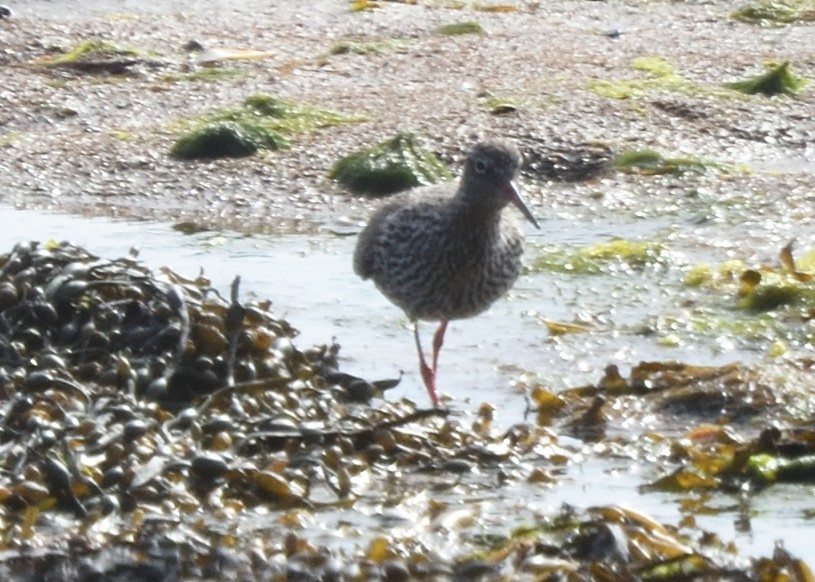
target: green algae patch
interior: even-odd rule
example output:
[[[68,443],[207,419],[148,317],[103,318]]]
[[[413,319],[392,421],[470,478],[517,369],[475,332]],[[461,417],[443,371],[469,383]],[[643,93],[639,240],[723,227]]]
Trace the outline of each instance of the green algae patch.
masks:
[[[762,26],[781,26],[798,22],[810,22],[815,21],[815,1],[811,0],[759,0],[759,1],[748,4],[730,13],[730,18],[737,21]]]
[[[700,264],[692,267],[689,272],[685,276],[683,282],[687,287],[698,287],[710,281],[713,276],[712,268],[707,264]]]
[[[682,281],[686,287],[698,289],[700,303],[683,314],[674,313],[660,316],[655,328],[665,340],[660,342],[664,345],[672,338],[676,338],[675,345],[692,345],[704,338],[714,338],[725,345],[731,344],[754,345],[763,349],[770,358],[785,354],[788,345],[805,345],[815,341],[815,333],[810,326],[803,323],[809,320],[815,307],[815,289],[811,275],[797,270],[791,271],[784,267],[746,267],[741,260],[729,260],[718,265],[700,264],[689,267]]]
[[[648,241],[633,241],[622,239],[613,239],[609,241],[597,243],[579,248],[554,248],[542,249],[532,261],[527,271],[536,272],[543,271],[579,275],[594,275],[617,271],[627,271],[643,268],[660,260],[664,249],[662,245]]]
[[[351,0],[349,8],[350,12],[356,12],[371,11],[375,9],[381,8],[381,3],[377,0]]]
[[[778,482],[801,482],[810,483],[815,477],[815,455],[812,454],[793,458],[787,458],[780,455],[760,453],[755,455],[751,455],[745,466],[745,474],[757,484],[762,485],[767,485]]]
[[[724,84],[724,87],[749,95],[761,94],[766,96],[783,95],[794,95],[806,85],[806,81],[795,76],[789,69],[790,63],[787,61],[770,67],[765,74],[734,82]]]
[[[126,142],[134,142],[134,136],[132,132],[127,130],[121,129],[115,129],[108,132],[111,136],[121,141]]]
[[[703,86],[688,80],[676,72],[668,60],[660,56],[646,56],[633,59],[631,66],[633,70],[647,75],[633,79],[617,80],[594,80],[589,83],[588,88],[591,92],[604,97],[620,100],[635,100],[658,91],[667,91],[693,95],[705,95],[732,98],[735,94],[719,87]]]
[[[758,269],[747,269],[740,273],[739,280],[739,308],[760,312],[766,312],[790,305],[801,303],[807,312],[815,309],[815,284],[813,280],[813,274],[789,268],[774,269],[766,267]]]
[[[750,344],[758,348],[782,337],[785,333],[782,321],[772,313],[757,313],[735,310],[731,303],[731,308],[723,307],[719,308],[703,307],[695,308],[689,316],[667,315],[659,317],[656,324],[659,345],[678,347],[689,345],[698,345],[703,339],[721,341],[728,343]],[[794,336],[786,335],[787,339],[798,341]]]
[[[720,170],[723,166],[710,162],[706,162],[694,157],[666,157],[654,150],[648,149],[638,149],[620,153],[613,158],[612,165],[615,170],[625,173],[634,173],[642,175],[679,175],[687,173],[693,173],[702,174],[706,173],[709,167],[715,167]]]
[[[702,287],[736,296],[735,308],[759,313],[768,312],[790,306],[801,306],[802,313],[808,313],[815,309],[815,249],[811,249],[796,260],[792,257],[792,247],[790,243],[780,253],[780,266],[769,266],[747,267],[740,261],[736,260],[723,263],[716,268],[703,264],[692,267],[686,275],[683,282],[690,287]]]
[[[362,117],[344,114],[306,104],[295,103],[269,95],[257,94],[246,98],[240,107],[219,110],[207,116],[195,127],[175,143],[171,151],[172,156],[183,159],[225,157],[242,157],[252,155],[260,149],[275,150],[289,147],[289,137],[342,123],[351,123],[361,121]]]
[[[357,123],[365,120],[362,116],[345,114],[307,104],[293,102],[262,94],[249,96],[244,102],[244,107],[233,111],[225,111],[215,116],[225,120],[240,120],[248,116],[269,129],[285,134],[309,133],[321,128],[333,126],[344,123]]]
[[[170,152],[171,156],[180,159],[210,159],[227,157],[232,158],[246,157],[255,154],[260,148],[271,149],[279,149],[288,146],[287,140],[277,132],[265,130],[260,127],[232,122],[212,122],[192,131],[176,141]]]
[[[752,287],[737,304],[741,308],[760,312],[774,310],[784,306],[793,304],[808,296],[810,304],[815,298],[815,290],[801,285],[798,281],[786,279],[782,277],[763,277],[764,281]]]
[[[485,34],[485,31],[478,22],[472,21],[464,21],[466,22],[454,23],[440,27],[437,31],[440,35],[454,36],[476,34]]]
[[[481,104],[491,112],[496,115],[502,115],[515,112],[522,106],[522,102],[518,99],[492,96],[481,99]]]
[[[245,71],[221,67],[206,66],[191,72],[183,74],[166,74],[161,76],[160,80],[167,83],[190,82],[198,82],[211,83],[243,77],[249,74]]]
[[[491,13],[515,13],[519,11],[518,7],[513,5],[507,4],[476,3],[471,6],[472,10],[480,12]]]
[[[82,73],[91,74],[121,75],[144,60],[136,50],[119,47],[103,40],[94,39],[79,44],[69,51],[58,55],[47,55],[33,60],[35,64],[56,68],[69,69]]]
[[[673,67],[664,57],[658,56],[649,56],[645,57],[638,57],[633,60],[631,65],[633,69],[649,73],[657,77],[661,77],[670,78],[675,76],[678,77]]]
[[[91,61],[95,61],[106,59],[125,57],[137,57],[138,53],[134,50],[119,47],[101,39],[94,39],[79,44],[69,51],[63,54],[47,58],[39,61],[40,63],[54,66],[69,65]]]
[[[448,180],[452,178],[451,173],[422,143],[419,137],[411,133],[401,133],[393,138],[369,148],[353,153],[338,160],[329,172],[329,177],[336,180],[353,192],[375,195],[385,195],[418,186],[426,185]]]
[[[601,80],[596,80],[589,83],[589,90],[599,95],[615,99],[631,99],[640,97],[646,93],[660,89],[681,90],[688,87],[692,84],[676,73],[668,61],[662,57],[656,56],[635,58],[632,62],[632,69],[646,73],[648,77],[644,78],[617,81]]]
[[[341,41],[333,45],[329,50],[329,54],[334,55],[344,55],[348,54],[359,55],[369,55],[384,54],[393,52],[405,46],[410,42],[406,39],[400,39],[395,38],[373,41]]]
[[[785,264],[789,270],[798,273],[804,273],[815,274],[815,248],[812,248],[793,260],[791,265],[787,260]],[[791,249],[788,250],[791,254]]]

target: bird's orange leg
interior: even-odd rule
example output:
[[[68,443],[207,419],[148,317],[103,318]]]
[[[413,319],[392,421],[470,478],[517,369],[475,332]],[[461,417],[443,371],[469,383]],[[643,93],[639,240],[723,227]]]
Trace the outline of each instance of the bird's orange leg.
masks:
[[[434,335],[433,345],[432,366],[434,374],[437,370],[438,359],[440,350],[443,344],[446,329],[448,322],[447,320],[442,320]]]
[[[434,355],[434,367],[432,370],[426,363],[420,341],[418,330],[418,322],[414,322],[413,325],[414,336],[420,362],[420,370],[422,378],[431,400],[434,407],[438,406],[439,402],[435,387],[435,352]],[[435,336],[434,338],[434,347],[435,345]]]

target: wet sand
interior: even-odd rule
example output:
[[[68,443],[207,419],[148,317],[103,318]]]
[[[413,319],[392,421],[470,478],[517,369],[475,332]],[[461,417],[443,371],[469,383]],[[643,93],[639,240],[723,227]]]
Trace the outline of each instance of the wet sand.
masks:
[[[456,168],[465,150],[481,136],[500,135],[516,139],[528,159],[546,159],[593,142],[616,151],[646,147],[670,154],[691,154],[756,170],[714,185],[715,189],[762,192],[778,197],[779,214],[793,212],[813,189],[815,93],[810,86],[796,98],[725,98],[709,94],[721,83],[760,73],[765,60],[790,60],[797,75],[815,78],[815,36],[811,23],[767,29],[729,20],[732,3],[558,2],[509,2],[517,12],[499,13],[447,8],[445,2],[420,2],[417,6],[385,1],[369,12],[351,12],[347,3],[335,0],[304,2],[211,2],[192,9],[184,2],[100,2],[36,1],[10,5],[15,16],[0,22],[3,109],[0,113],[0,201],[31,208],[45,208],[82,214],[193,221],[205,227],[268,232],[303,232],[322,227],[353,231],[371,210],[372,202],[343,193],[325,174],[340,154],[389,137],[399,130],[419,131],[436,154]],[[294,138],[291,148],[247,159],[188,164],[170,159],[167,152],[179,134],[176,121],[237,104],[251,93],[264,93],[366,116],[364,123],[331,127]],[[548,183],[528,172],[523,184],[538,216],[568,213],[583,216],[640,210],[643,198],[671,201],[676,186],[662,187],[648,181],[612,173],[600,182]],[[155,61],[121,77],[90,76],[39,67],[32,60],[94,38],[146,52]],[[654,87],[631,99],[611,99],[590,90],[591,82],[648,78],[648,73],[631,67],[635,58],[663,56],[678,75],[701,90]],[[224,63],[240,75],[211,82],[166,80],[198,69],[182,47],[192,39],[208,47],[247,48],[273,52],[269,59]],[[337,41],[401,39],[397,49],[377,54],[328,54]],[[442,24],[478,20],[486,35],[442,36],[436,32]],[[511,101],[517,110],[504,115],[492,114],[490,97]]]

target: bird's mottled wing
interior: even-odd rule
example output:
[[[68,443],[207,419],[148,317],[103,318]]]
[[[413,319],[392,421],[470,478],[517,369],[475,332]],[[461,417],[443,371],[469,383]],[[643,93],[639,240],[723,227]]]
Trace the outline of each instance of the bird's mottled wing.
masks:
[[[354,272],[363,279],[370,279],[374,274],[375,258],[377,253],[378,241],[383,226],[391,215],[399,209],[400,205],[395,203],[386,205],[377,211],[363,230],[359,235],[355,249],[353,260]]]

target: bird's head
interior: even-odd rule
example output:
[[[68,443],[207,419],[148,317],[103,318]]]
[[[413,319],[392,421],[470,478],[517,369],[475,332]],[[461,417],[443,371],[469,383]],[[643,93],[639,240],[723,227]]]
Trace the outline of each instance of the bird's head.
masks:
[[[514,204],[535,227],[540,227],[521,197],[514,180],[521,166],[521,156],[516,147],[508,142],[500,141],[486,141],[478,143],[469,153],[465,165],[459,190],[460,194],[464,196],[472,203],[493,212],[498,212],[510,203]]]

